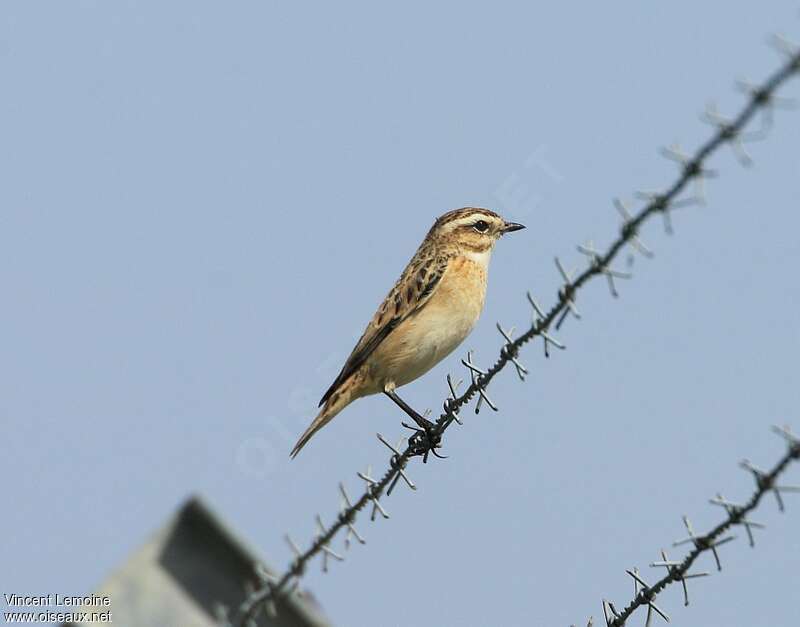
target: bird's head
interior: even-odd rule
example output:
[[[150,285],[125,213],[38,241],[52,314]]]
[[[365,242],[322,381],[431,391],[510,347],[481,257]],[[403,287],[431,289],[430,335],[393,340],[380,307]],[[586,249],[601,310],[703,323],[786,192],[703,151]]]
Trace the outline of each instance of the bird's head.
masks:
[[[437,219],[429,233],[429,237],[433,237],[444,243],[456,246],[468,252],[477,253],[482,253],[491,251],[498,239],[505,234],[525,228],[522,224],[507,221],[496,213],[488,209],[467,207],[451,211],[441,216]]]

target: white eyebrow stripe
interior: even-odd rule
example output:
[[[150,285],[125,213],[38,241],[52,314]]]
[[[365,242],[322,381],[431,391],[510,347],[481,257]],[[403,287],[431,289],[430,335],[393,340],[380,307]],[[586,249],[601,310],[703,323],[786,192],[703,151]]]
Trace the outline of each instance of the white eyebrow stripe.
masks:
[[[483,219],[488,222],[492,223],[496,221],[495,217],[479,211],[476,211],[468,215],[457,218],[445,224],[446,227],[455,228],[462,226],[471,226],[480,219]]]

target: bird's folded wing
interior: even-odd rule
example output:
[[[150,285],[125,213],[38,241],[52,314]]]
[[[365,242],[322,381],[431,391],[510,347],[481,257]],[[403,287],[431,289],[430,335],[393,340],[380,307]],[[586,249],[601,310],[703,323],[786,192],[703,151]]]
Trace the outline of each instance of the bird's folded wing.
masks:
[[[418,259],[416,254],[375,314],[335,380],[323,396],[319,404],[322,405],[348,377],[354,373],[397,326],[420,309],[434,294],[448,268],[448,258],[444,256],[430,257]]]

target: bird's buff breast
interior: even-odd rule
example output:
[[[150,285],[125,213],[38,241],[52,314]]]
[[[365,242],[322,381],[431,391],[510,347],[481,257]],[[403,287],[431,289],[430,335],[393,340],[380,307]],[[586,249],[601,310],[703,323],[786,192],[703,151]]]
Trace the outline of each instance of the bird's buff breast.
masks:
[[[438,289],[419,311],[401,323],[376,350],[368,361],[370,377],[380,392],[386,385],[402,386],[423,375],[460,345],[476,324],[483,307],[486,287],[486,264],[462,257],[452,261]]]

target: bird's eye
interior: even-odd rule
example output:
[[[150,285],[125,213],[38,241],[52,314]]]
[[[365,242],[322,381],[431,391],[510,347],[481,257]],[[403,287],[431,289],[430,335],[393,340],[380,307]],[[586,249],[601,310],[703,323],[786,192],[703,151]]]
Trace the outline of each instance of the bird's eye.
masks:
[[[479,220],[474,223],[473,227],[480,233],[484,233],[488,230],[489,226],[487,222],[483,220]]]

